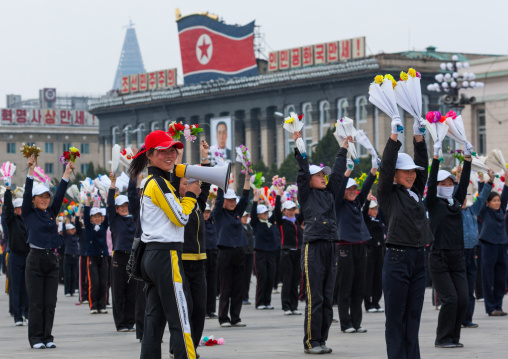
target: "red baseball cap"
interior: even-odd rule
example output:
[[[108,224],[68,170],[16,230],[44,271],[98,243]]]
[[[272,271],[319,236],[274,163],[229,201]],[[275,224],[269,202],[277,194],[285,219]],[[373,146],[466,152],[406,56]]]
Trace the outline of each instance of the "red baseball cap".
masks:
[[[184,148],[184,144],[178,141],[174,141],[170,135],[166,132],[161,130],[157,130],[152,132],[145,137],[145,142],[144,149],[137,154],[134,158],[147,151],[150,149],[154,149],[161,150],[173,147],[180,149]]]

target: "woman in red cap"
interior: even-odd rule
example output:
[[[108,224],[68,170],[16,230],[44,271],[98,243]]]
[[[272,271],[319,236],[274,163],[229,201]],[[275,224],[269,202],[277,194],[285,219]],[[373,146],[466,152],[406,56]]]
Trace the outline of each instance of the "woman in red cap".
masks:
[[[158,130],[150,133],[145,139],[145,150],[139,152],[134,158],[129,169],[130,177],[134,178],[148,166],[149,175],[142,191],[140,208],[141,239],[146,245],[141,264],[142,277],[147,283],[145,319],[141,353],[141,358],[161,358],[161,343],[166,321],[170,330],[175,359],[195,359],[196,355],[192,339],[186,299],[183,282],[184,278],[181,255],[184,241],[184,228],[194,207],[201,190],[197,181],[187,186],[186,194],[180,201],[170,181],[170,173],[173,169],[177,155],[177,150],[184,147],[183,143],[175,141],[164,131]]]

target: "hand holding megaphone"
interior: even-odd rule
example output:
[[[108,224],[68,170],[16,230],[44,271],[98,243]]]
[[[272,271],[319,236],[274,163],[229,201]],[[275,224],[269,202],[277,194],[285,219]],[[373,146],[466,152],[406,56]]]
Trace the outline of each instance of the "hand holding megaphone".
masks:
[[[197,197],[200,195],[201,191],[199,181],[195,180],[191,183],[190,184],[190,180],[188,180],[188,183],[186,187],[186,192],[191,192]]]

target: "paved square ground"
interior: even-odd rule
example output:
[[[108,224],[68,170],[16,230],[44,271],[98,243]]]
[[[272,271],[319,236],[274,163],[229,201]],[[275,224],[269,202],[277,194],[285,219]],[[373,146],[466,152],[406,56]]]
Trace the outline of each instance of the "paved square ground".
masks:
[[[139,358],[140,344],[135,338],[135,333],[116,333],[111,312],[103,315],[90,315],[87,306],[77,306],[77,297],[64,297],[63,286],[59,287],[58,299],[53,333],[58,348],[54,349],[36,350],[30,349],[27,337],[27,327],[16,327],[8,312],[8,296],[4,293],[5,283],[5,275],[0,277],[0,335],[1,341],[0,358],[88,358]],[[280,305],[280,294],[274,294],[272,300],[275,310],[256,310],[253,305],[245,305],[242,310],[242,321],[247,324],[247,328],[221,328],[216,320],[207,320],[204,335],[213,335],[217,338],[221,337],[225,338],[225,345],[212,347],[200,347],[198,351],[203,359],[236,358],[309,358],[303,352],[303,316],[284,316]],[[483,303],[477,302],[475,311],[474,322],[479,324],[479,328],[462,330],[461,342],[466,346],[461,349],[435,349],[434,342],[438,311],[431,305],[431,291],[427,289],[420,332],[420,345],[423,358],[486,358],[491,359],[508,358],[508,317],[487,317]],[[339,324],[333,324],[327,344],[334,352],[327,357],[354,358],[385,358],[384,326],[385,316],[381,313],[364,313],[362,326],[369,331],[364,334],[341,334]],[[164,353],[168,353],[169,333],[166,331],[162,348]],[[253,278],[250,293],[252,303],[255,290],[255,278]],[[299,309],[303,311],[305,303],[301,303]],[[336,307],[333,314],[338,318]]]

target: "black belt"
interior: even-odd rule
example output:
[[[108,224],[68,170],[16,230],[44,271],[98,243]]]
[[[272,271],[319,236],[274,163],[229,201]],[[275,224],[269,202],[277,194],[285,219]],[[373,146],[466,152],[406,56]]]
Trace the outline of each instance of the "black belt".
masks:
[[[42,253],[45,253],[47,254],[54,253],[52,254],[56,253],[54,248],[52,249],[43,249],[35,248],[31,247],[31,251]]]
[[[120,250],[116,250],[115,249],[114,254],[129,254],[132,252],[130,251],[124,251]]]

